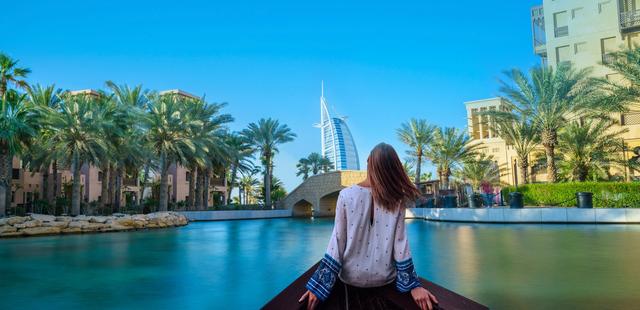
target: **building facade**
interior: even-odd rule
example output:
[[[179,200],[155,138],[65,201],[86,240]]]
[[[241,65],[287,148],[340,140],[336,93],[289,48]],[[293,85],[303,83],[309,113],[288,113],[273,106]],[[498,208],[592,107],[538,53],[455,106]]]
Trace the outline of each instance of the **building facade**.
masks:
[[[320,101],[321,118],[319,126],[321,130],[321,142],[322,156],[326,157],[333,163],[335,170],[360,170],[358,152],[353,137],[346,123],[346,117],[334,117],[329,111],[324,93],[324,87],[322,86]]]
[[[592,76],[604,78],[614,81],[621,81],[620,76],[602,64],[612,61],[611,53],[624,48],[640,47],[640,0],[544,0],[542,5],[531,8],[531,20],[533,52],[540,57],[541,64],[554,67],[563,62],[571,62],[576,68],[591,68]],[[517,180],[515,151],[491,130],[490,119],[478,115],[479,112],[490,109],[500,109],[504,102],[500,97],[482,100],[465,102],[468,119],[468,131],[474,141],[481,144],[483,152],[494,157],[500,166],[506,168],[506,172],[501,181],[510,184],[523,181]],[[640,146],[640,104],[627,112],[611,116],[619,122],[616,130],[624,129],[628,131],[620,136],[630,150]],[[533,164],[529,173],[533,182],[546,182],[546,171]],[[623,177],[634,176],[631,171],[614,171]],[[623,155],[628,158],[634,155],[632,151],[628,151]]]

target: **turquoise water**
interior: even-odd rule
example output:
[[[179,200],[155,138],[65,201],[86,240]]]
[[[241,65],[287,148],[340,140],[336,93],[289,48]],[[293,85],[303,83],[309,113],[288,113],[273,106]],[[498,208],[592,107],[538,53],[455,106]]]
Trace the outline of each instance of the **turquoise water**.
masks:
[[[319,259],[323,253],[332,228],[332,220],[275,219],[265,220],[194,223],[182,228],[133,232],[0,240],[0,309],[72,309],[211,309],[218,308],[257,309]],[[435,223],[413,220],[407,225],[416,266],[420,275],[496,309],[547,309],[556,308],[609,309],[628,309],[640,307],[640,226],[548,225],[482,225]]]

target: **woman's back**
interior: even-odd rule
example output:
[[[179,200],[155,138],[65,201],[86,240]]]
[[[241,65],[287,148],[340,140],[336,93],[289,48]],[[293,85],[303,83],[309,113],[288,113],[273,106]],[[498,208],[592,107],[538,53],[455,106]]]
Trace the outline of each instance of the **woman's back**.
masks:
[[[342,269],[339,277],[343,282],[356,286],[365,287],[379,286],[394,282],[396,274],[393,253],[396,232],[399,224],[404,218],[400,207],[390,211],[373,202],[370,188],[355,185],[341,191],[338,203],[338,208],[342,207],[343,210],[337,210],[336,225],[342,225],[346,226],[345,247],[342,261]],[[339,221],[344,221],[344,223],[337,223]]]

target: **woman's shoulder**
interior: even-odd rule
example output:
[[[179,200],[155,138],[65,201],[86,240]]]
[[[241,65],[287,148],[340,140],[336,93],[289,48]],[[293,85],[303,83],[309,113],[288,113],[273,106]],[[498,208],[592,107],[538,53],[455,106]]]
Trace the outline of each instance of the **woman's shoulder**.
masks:
[[[352,185],[343,189],[340,191],[340,195],[344,198],[349,197],[360,196],[358,195],[368,194],[369,189],[365,187],[360,186],[356,184],[357,185]]]

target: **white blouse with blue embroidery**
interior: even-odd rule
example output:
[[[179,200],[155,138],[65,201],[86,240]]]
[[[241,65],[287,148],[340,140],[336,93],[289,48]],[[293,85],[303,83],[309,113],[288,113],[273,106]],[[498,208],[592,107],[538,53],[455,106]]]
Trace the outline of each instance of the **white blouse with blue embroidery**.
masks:
[[[338,277],[345,283],[358,287],[374,287],[386,285],[395,281],[397,289],[401,292],[406,292],[421,285],[414,268],[412,261],[405,227],[404,208],[397,208],[392,212],[373,202],[371,189],[356,185],[341,190],[337,201],[335,221],[333,232],[325,254],[317,270],[307,284],[307,288],[322,301],[327,299]]]

